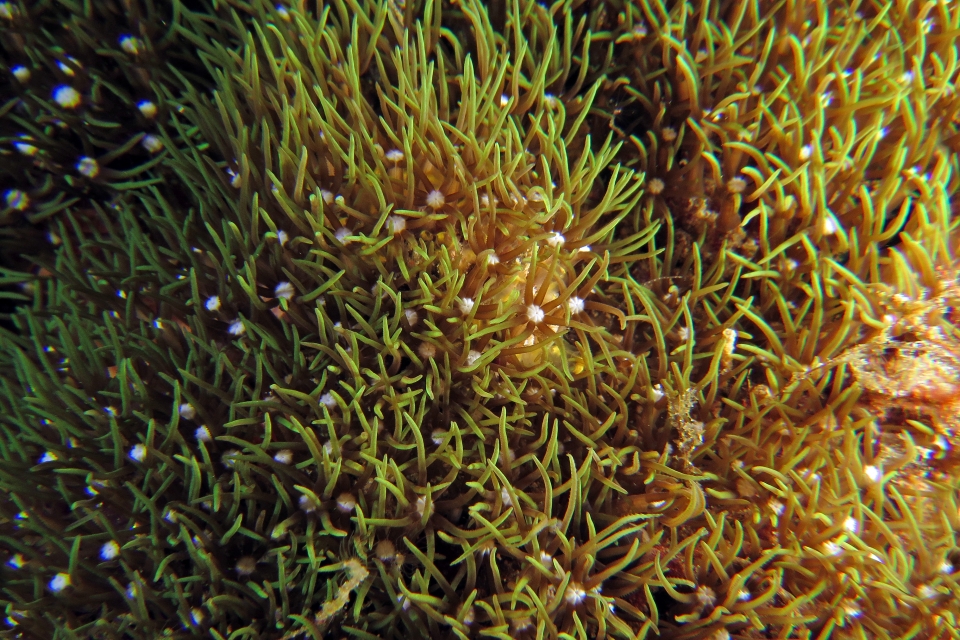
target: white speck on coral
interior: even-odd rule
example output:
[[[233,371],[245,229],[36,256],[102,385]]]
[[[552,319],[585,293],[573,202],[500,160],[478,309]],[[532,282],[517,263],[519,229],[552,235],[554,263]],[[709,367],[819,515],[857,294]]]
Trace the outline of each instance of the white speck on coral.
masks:
[[[181,417],[188,420],[192,420],[196,415],[196,411],[194,407],[189,403],[182,403],[178,408],[178,412]]]
[[[863,470],[864,475],[869,481],[873,482],[877,482],[881,479],[882,475],[880,469],[875,466],[871,465],[866,465]]]
[[[392,215],[387,218],[386,223],[387,229],[390,234],[395,235],[402,233],[406,228],[406,221],[402,216],[396,215]]]
[[[194,625],[198,625],[201,624],[205,617],[204,613],[201,609],[197,608],[193,608],[191,611],[191,619]]]
[[[747,181],[743,178],[738,176],[730,179],[727,184],[727,187],[730,192],[739,194],[744,192],[747,186]]]
[[[651,396],[653,402],[657,402],[664,397],[664,393],[661,384],[657,384],[652,388],[652,392]]]
[[[55,593],[59,593],[71,585],[71,580],[69,574],[65,573],[59,573],[51,579],[48,585],[50,590]]]
[[[65,62],[61,61],[57,61],[57,65],[64,74],[69,77],[75,77],[75,72],[72,67]],[[71,63],[78,68],[82,68],[82,64],[77,60],[73,57],[67,56],[67,60]]]
[[[345,245],[349,244],[352,241],[348,238],[354,233],[350,229],[345,227],[340,227],[334,234],[335,239],[342,244]]]
[[[513,503],[509,492],[506,487],[502,487],[500,493],[501,501],[505,507],[511,507]]]
[[[846,599],[841,602],[841,607],[845,615],[850,618],[859,618],[862,614],[862,609],[856,601],[851,599]]]
[[[233,468],[236,463],[236,456],[240,455],[240,451],[236,449],[231,449],[223,453],[221,460],[222,464],[229,468]]]
[[[319,399],[319,403],[325,406],[329,409],[334,409],[337,405],[335,397],[329,392],[322,395]]]
[[[532,628],[533,624],[532,619],[529,615],[513,619],[511,622],[511,626],[514,632],[518,633],[526,630]]]
[[[202,425],[195,430],[194,435],[197,441],[202,442],[212,442],[212,435],[209,429],[206,425]]]
[[[835,541],[828,541],[823,544],[823,549],[824,553],[831,556],[835,556],[839,555],[843,552],[843,548]]]
[[[435,210],[441,208],[445,203],[445,196],[440,190],[432,190],[427,194],[426,201],[427,206]]]
[[[386,152],[385,157],[389,161],[394,163],[398,163],[404,159],[404,152],[399,149],[392,149]]]
[[[293,297],[295,293],[293,285],[288,282],[284,281],[277,284],[274,291],[275,298],[281,298],[289,300]]]
[[[410,327],[415,327],[419,320],[419,317],[416,311],[412,309],[405,309],[404,312],[405,317]]]
[[[19,82],[24,83],[28,82],[30,80],[31,74],[30,70],[24,66],[19,65],[12,68],[11,70],[14,75]]]
[[[808,144],[801,147],[801,148],[798,154],[799,161],[805,161],[809,160],[812,156],[813,150],[812,146]]]
[[[418,348],[418,354],[424,359],[431,359],[435,357],[437,352],[436,346],[432,343],[424,341],[420,344]]]
[[[500,106],[502,107],[506,107],[509,103],[510,97],[506,94],[502,94],[500,97]]]
[[[676,130],[671,127],[665,127],[662,131],[662,139],[667,142],[675,141],[678,135]]]
[[[337,500],[336,505],[338,510],[345,513],[351,513],[356,507],[357,503],[355,498],[352,494],[346,493],[341,493]]]
[[[565,593],[564,598],[567,603],[572,606],[576,606],[584,602],[586,595],[586,591],[577,583],[572,582],[568,584]]]
[[[647,191],[653,195],[658,195],[662,193],[665,189],[665,185],[664,181],[660,178],[653,178],[648,181],[647,187]]]
[[[141,141],[142,146],[150,153],[157,153],[163,149],[164,145],[161,139],[157,136],[153,134],[147,134]]]
[[[237,319],[230,324],[228,328],[228,334],[235,336],[240,336],[244,334],[246,330],[245,326],[243,324],[242,320]]]
[[[114,559],[120,554],[120,545],[115,541],[111,540],[102,545],[100,551],[100,556],[103,561],[109,561]]]
[[[293,460],[293,451],[286,449],[277,452],[274,456],[274,460],[279,463],[284,464],[291,464]]]
[[[8,207],[20,211],[26,210],[29,206],[29,196],[24,192],[18,189],[10,189],[5,192],[5,201]]]
[[[147,455],[147,447],[141,443],[133,446],[130,450],[128,456],[133,460],[137,462],[143,462]]]
[[[81,99],[80,92],[72,87],[65,85],[61,85],[53,90],[53,100],[58,104],[65,109],[74,109],[80,106]]]
[[[472,366],[483,356],[480,352],[475,350],[471,350],[468,354],[466,360],[467,366]]]
[[[458,304],[460,312],[464,315],[468,315],[473,309],[475,304],[474,299],[467,297],[466,298],[462,298]]]
[[[52,452],[48,451],[43,454],[39,460],[40,465],[41,464],[58,460],[57,455]]]
[[[23,155],[30,157],[35,156],[38,152],[38,148],[31,144],[23,142],[14,142],[13,145],[17,151]]]
[[[442,429],[437,428],[433,431],[431,435],[431,441],[436,445],[442,445],[444,441],[447,432]]]
[[[292,19],[288,9],[282,4],[277,4],[274,9],[283,21],[290,22]]]
[[[844,520],[843,527],[845,530],[851,533],[857,533],[859,529],[859,523],[857,519],[851,516],[849,516]]]
[[[122,49],[127,53],[134,55],[138,55],[143,48],[143,44],[141,40],[131,35],[120,36],[119,43]]]
[[[300,503],[300,509],[309,513],[317,510],[317,504],[316,500],[305,494],[300,497],[299,505]]]
[[[498,264],[501,262],[500,257],[495,253],[491,252],[486,254],[486,265],[490,266]]]
[[[839,227],[837,222],[832,215],[828,214],[824,218],[822,226],[822,230],[825,235],[833,235],[839,232]]]
[[[152,101],[148,100],[142,100],[136,105],[143,116],[149,119],[153,119],[157,115],[158,109],[156,105]]]
[[[526,309],[526,316],[529,322],[536,324],[542,323],[545,318],[545,313],[541,307],[535,304],[531,304]]]
[[[289,239],[288,234],[282,230],[278,230],[276,234],[277,240],[280,245],[284,246]]]
[[[547,244],[552,247],[556,247],[563,246],[565,242],[565,237],[561,233],[554,231],[548,236],[547,240]]]
[[[78,172],[82,175],[89,178],[94,178],[99,174],[100,168],[96,159],[84,156],[86,157],[81,157],[76,166]]]
[[[26,562],[22,554],[16,553],[7,561],[7,565],[14,569],[19,569],[23,567]]]

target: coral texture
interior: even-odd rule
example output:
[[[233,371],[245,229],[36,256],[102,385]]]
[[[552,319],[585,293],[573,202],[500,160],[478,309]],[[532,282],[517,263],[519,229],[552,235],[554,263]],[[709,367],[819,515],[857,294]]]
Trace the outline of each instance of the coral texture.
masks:
[[[87,7],[64,2],[50,16],[17,2],[0,2],[0,31],[12,98],[0,112],[4,239],[30,243],[0,274],[10,304],[0,335],[0,599],[6,610],[4,636],[28,638],[680,638],[960,638],[960,432],[960,284],[955,260],[960,9],[947,2],[582,2],[378,1],[172,3],[169,14],[132,0]]]

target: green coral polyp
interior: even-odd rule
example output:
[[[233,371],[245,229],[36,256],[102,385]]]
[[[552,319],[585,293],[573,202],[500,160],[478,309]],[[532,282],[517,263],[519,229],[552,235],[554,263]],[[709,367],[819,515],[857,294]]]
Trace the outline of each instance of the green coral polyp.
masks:
[[[957,638],[960,510],[956,304],[955,139],[957,7],[739,3],[605,3],[355,2],[272,4],[258,1],[175,7],[165,35],[131,29],[115,54],[129,80],[152,70],[149,99],[116,93],[152,136],[115,137],[70,156],[73,170],[100,188],[78,200],[67,187],[36,186],[40,169],[7,171],[6,240],[42,233],[58,242],[3,270],[1,285],[20,285],[0,333],[0,596],[10,637],[83,638],[507,637],[512,638]],[[0,2],[5,47],[12,33],[29,35],[37,57],[41,14]],[[48,157],[58,143],[48,127],[10,149]],[[153,158],[119,175],[110,164],[140,144]],[[55,119],[59,108],[23,87],[16,100]],[[62,7],[85,35],[96,31],[91,8]],[[61,73],[101,73],[85,58],[83,71],[61,50]],[[13,103],[0,116],[4,128],[24,120]],[[77,111],[106,103],[85,90]],[[131,3],[124,13],[134,24],[148,7]],[[17,82],[36,81],[9,65]]]

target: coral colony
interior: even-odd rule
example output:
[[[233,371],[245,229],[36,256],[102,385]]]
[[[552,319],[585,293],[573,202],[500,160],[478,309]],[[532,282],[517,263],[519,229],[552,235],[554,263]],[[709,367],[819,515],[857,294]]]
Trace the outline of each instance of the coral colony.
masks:
[[[960,4],[950,1],[562,0],[356,0],[34,1],[0,1],[0,637],[25,639],[300,638],[960,639],[960,283],[956,258],[960,183]]]

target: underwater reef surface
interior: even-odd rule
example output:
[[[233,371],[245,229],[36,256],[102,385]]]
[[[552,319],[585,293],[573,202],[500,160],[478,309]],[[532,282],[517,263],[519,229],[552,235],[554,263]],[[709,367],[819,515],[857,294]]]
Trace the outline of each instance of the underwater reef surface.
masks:
[[[280,4],[258,0],[17,0],[0,2],[0,591],[0,637],[39,639],[265,638],[872,639],[960,639],[960,285],[957,262],[960,129],[960,4],[946,0],[745,0],[653,1],[305,0]]]

